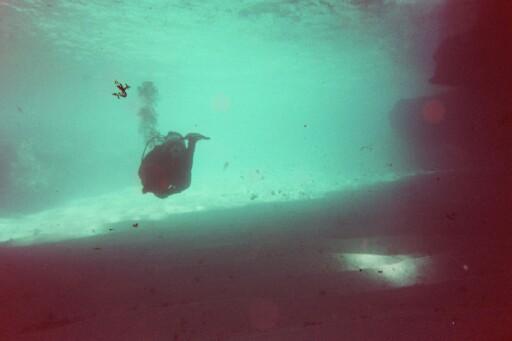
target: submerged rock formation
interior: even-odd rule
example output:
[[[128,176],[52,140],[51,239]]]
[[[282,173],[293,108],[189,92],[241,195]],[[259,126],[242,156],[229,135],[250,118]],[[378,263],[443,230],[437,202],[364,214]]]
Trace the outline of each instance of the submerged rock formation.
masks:
[[[438,47],[433,57],[436,64],[434,73],[430,79],[431,84],[445,86],[449,89],[438,95],[402,100],[397,103],[390,114],[391,123],[398,133],[409,145],[410,159],[418,168],[437,169],[468,168],[473,169],[510,169],[512,165],[512,128],[512,95],[512,69],[509,64],[512,59],[512,3],[494,0],[478,1],[468,2],[449,1],[446,5],[444,22],[445,38]],[[475,18],[457,16],[456,21],[453,13],[470,13],[460,8],[469,4],[477,9]],[[454,33],[453,26],[461,27],[460,19],[474,23],[465,31]]]

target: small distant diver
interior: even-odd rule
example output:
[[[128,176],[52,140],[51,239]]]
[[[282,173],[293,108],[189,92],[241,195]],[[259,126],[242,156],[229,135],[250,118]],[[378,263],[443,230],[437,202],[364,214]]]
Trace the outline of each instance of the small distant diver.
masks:
[[[119,92],[115,93],[114,93],[111,95],[118,97],[116,98],[120,99],[120,97],[127,97],[127,95],[126,90],[130,88],[130,87],[126,82],[124,86],[116,80],[114,82]]]
[[[166,136],[156,136],[148,141],[142,155],[141,162],[138,173],[143,186],[142,193],[150,192],[160,198],[165,198],[173,194],[182,192],[190,186],[191,182],[191,173],[196,142],[202,140],[209,140],[210,138],[198,133],[189,133],[184,137],[179,133],[170,131]],[[149,145],[155,146],[146,155],[146,151]],[[187,145],[184,144],[187,140]]]

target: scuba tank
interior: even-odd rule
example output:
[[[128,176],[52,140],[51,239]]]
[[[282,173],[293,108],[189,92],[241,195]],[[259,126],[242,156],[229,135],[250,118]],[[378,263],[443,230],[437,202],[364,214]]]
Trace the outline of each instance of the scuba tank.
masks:
[[[142,193],[152,192],[157,194],[166,192],[173,183],[176,171],[175,170],[176,161],[180,156],[186,150],[183,137],[178,133],[174,132],[170,132],[165,136],[157,135],[147,141],[141,157],[141,163],[138,172],[139,177],[143,186]]]

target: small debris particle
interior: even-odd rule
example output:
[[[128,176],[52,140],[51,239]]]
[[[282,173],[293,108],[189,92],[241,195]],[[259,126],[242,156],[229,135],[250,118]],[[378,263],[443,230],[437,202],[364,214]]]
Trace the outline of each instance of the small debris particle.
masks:
[[[306,124],[304,124],[304,128],[307,128],[309,126]]]
[[[133,225],[132,223],[132,227],[136,228],[140,225],[138,223],[134,223]]]
[[[276,193],[273,189],[271,192],[271,195],[273,195],[273,197]]]
[[[311,321],[305,321],[303,324],[304,327],[312,326],[321,325],[322,323],[323,322]]]
[[[359,272],[362,272],[364,270],[360,268],[359,267]]]
[[[387,166],[389,167],[393,167],[393,163],[388,163]]]
[[[101,250],[101,247],[95,247],[92,249],[97,250]]]
[[[228,168],[229,164],[229,162],[227,161],[224,163],[223,170],[226,170]]]
[[[115,230],[112,228],[107,229],[110,231],[111,231]]]
[[[18,112],[23,113],[23,109],[19,106],[17,106],[17,108]]]
[[[260,174],[260,173],[259,169],[256,169],[256,173],[259,174]]]
[[[381,274],[384,272],[382,270],[378,270],[378,273]]]
[[[456,216],[454,212],[449,213],[445,214],[445,217],[450,220],[454,220]]]
[[[463,268],[466,272],[467,271],[469,270],[469,266],[465,264],[464,263]]]
[[[67,318],[56,320],[53,318],[49,318],[51,319],[23,328],[20,332],[20,334],[24,334],[45,331],[63,327],[80,321],[81,320],[71,320]]]
[[[257,194],[252,194],[250,198],[250,200],[254,200],[259,197],[258,196]]]

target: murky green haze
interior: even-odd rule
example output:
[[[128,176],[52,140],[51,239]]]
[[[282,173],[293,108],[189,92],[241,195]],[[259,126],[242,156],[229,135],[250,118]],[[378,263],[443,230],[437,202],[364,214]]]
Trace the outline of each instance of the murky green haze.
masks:
[[[436,23],[421,19],[434,10],[434,2],[378,1],[358,6],[355,1],[112,1],[22,1],[4,0],[0,3],[1,101],[1,200],[5,214],[57,207],[79,198],[124,191],[146,205],[163,205],[160,200],[141,194],[137,173],[144,142],[137,113],[142,104],[136,89],[145,81],[153,81],[159,93],[155,106],[159,131],[199,132],[212,137],[210,141],[201,141],[197,147],[190,195],[194,194],[194,206],[214,201],[224,195],[236,193],[248,199],[251,192],[263,197],[277,189],[297,190],[304,194],[339,189],[351,184],[393,178],[411,170],[403,156],[403,148],[390,127],[388,113],[397,100],[425,90],[431,65],[428,50],[437,42]],[[119,100],[112,96],[114,79],[131,84],[127,97]],[[166,199],[165,206],[181,203],[179,195]]]

